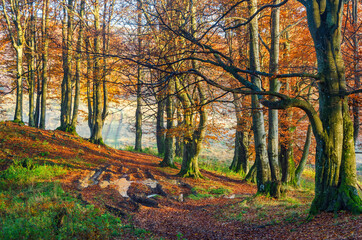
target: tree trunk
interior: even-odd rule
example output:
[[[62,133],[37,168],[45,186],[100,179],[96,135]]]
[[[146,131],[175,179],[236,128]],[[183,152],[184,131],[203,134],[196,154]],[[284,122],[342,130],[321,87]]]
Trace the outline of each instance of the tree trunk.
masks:
[[[278,135],[278,110],[274,109],[269,109],[269,123],[268,146],[268,155],[271,173],[271,178],[273,182],[278,181],[280,177],[278,159],[278,142],[279,144]],[[269,70],[271,74],[278,74],[279,56],[279,28],[280,8],[272,8],[271,13],[271,46],[270,51]],[[277,78],[272,78],[269,80],[270,90],[272,92],[279,92],[280,88],[280,83]],[[272,4],[279,4],[281,0],[274,0]],[[275,100],[275,97],[270,97],[271,102]]]
[[[358,70],[360,56],[359,55],[359,40],[357,32],[359,31],[358,18],[358,0],[352,0],[352,15],[353,27],[355,34],[353,34],[354,62],[354,84],[355,89],[359,89],[361,85],[360,82],[360,77],[359,68]],[[359,101],[354,98],[353,99],[353,114],[354,122],[353,120],[354,126],[354,138],[355,146],[357,145],[358,141],[359,132],[360,126],[360,110]]]
[[[142,80],[142,66],[138,64],[137,69],[137,87],[136,94],[137,99],[136,116],[135,115],[136,119],[135,127],[136,131],[135,148],[136,151],[141,151],[142,149],[142,111],[141,107],[142,101],[142,84],[141,86]],[[137,48],[138,54],[138,58],[141,59],[142,45],[141,31],[142,25],[142,4],[141,0],[137,0],[137,8],[138,12],[137,17],[137,38],[138,44]]]
[[[64,72],[62,86],[62,95],[61,100],[62,98],[61,109],[61,125],[59,129],[63,131],[69,132],[73,132],[76,130],[71,128],[72,98],[72,73],[71,75],[72,68],[71,64],[72,60],[72,49],[73,27],[73,6],[74,0],[68,0],[67,4],[64,11],[64,16],[67,16],[67,21],[63,20],[63,27],[62,31],[63,39],[63,70]]]
[[[184,125],[184,122],[182,118],[183,112],[182,114],[182,109],[181,102],[179,101],[177,101],[177,113],[176,111],[177,117],[177,125],[178,133],[176,136],[175,151],[175,155],[178,157],[182,157],[183,155],[183,138],[181,133]]]
[[[345,94],[347,90],[345,76],[345,70],[341,50],[341,35],[343,4],[343,0],[334,1],[326,0],[323,5],[319,6],[318,1],[314,0],[312,4],[305,4],[307,11],[309,29],[313,39],[317,56],[318,67],[318,71],[320,75],[319,88],[319,102],[320,122],[312,121],[314,134],[317,142],[316,163],[316,178],[315,197],[312,204],[311,209],[312,214],[322,211],[337,211],[343,209],[353,212],[362,213],[362,201],[358,195],[357,186],[356,165],[355,150],[353,136],[353,123],[349,111],[348,102],[348,98]]]
[[[43,44],[42,59],[42,86],[40,114],[40,123],[39,127],[42,129],[45,129],[46,121],[46,112],[47,92],[48,70],[48,48],[49,44],[48,31],[48,25],[49,21],[48,17],[49,11],[48,7],[49,3],[49,0],[46,0],[43,6],[42,31]]]
[[[257,177],[257,182],[258,192],[267,192],[269,188],[267,186],[271,180],[270,171],[270,167],[268,159],[266,143],[266,134],[264,124],[264,117],[261,104],[260,103],[257,95],[252,95],[252,115],[253,123],[254,139],[256,159]],[[249,23],[250,35],[250,70],[255,71],[260,71],[259,51],[258,36],[258,18],[256,17]],[[248,2],[249,6],[250,15],[254,14],[257,9],[257,0],[252,0]],[[252,83],[261,89],[261,81],[257,76],[252,76]]]
[[[167,128],[165,140],[165,154],[163,160],[160,164],[160,166],[165,167],[175,167],[174,160],[175,146],[174,135],[173,130],[174,132],[174,110],[172,93],[170,90],[168,97],[166,101],[167,124]]]
[[[71,124],[71,128],[75,130],[77,125],[78,113],[80,97],[80,85],[81,65],[81,59],[82,53],[81,55],[82,50],[83,36],[83,27],[84,25],[83,20],[85,5],[85,0],[82,0],[80,4],[80,8],[79,17],[81,19],[79,25],[78,37],[76,51],[76,56],[75,58],[76,62],[75,83],[75,90],[74,101],[73,114]]]
[[[23,116],[22,118],[23,112],[23,48],[22,46],[16,48],[17,60],[17,75],[16,88],[17,86],[16,95],[16,106],[15,111],[14,122],[23,122]]]
[[[102,133],[103,124],[102,115],[102,94],[101,87],[100,70],[100,66],[98,54],[100,53],[100,38],[99,34],[100,26],[100,18],[99,0],[95,1],[94,18],[95,33],[94,40],[94,64],[93,79],[94,83],[93,96],[94,96],[93,101],[93,114],[94,116],[93,129],[90,141],[96,144],[103,144]]]
[[[303,150],[302,158],[301,159],[296,170],[295,171],[295,175],[294,184],[297,186],[301,185],[300,184],[301,175],[302,175],[304,169],[307,162],[309,152],[310,144],[311,144],[312,128],[310,124],[308,127],[305,144]]]
[[[135,149],[137,151],[141,151],[142,149],[142,111],[141,106],[142,102],[141,89],[141,74],[142,76],[141,70],[141,66],[138,66],[137,88],[137,94],[136,92],[137,98],[136,117],[136,121],[135,126],[136,130]]]
[[[236,94],[234,94],[234,102],[235,111],[237,122],[235,140],[235,144],[234,155],[232,163],[229,169],[235,172],[240,173],[243,175],[247,174],[248,170],[248,158],[249,136],[249,128],[248,123],[246,117],[242,115],[242,107],[240,97]]]
[[[162,156],[165,152],[165,134],[164,119],[164,115],[165,101],[161,98],[164,96],[160,96],[158,101],[157,103],[157,107],[156,126],[156,136],[158,153]]]
[[[282,169],[281,176],[281,182],[287,184],[293,181],[295,172],[295,165],[294,161],[293,144],[291,140],[292,139],[288,139],[281,144],[280,155],[281,171]]]

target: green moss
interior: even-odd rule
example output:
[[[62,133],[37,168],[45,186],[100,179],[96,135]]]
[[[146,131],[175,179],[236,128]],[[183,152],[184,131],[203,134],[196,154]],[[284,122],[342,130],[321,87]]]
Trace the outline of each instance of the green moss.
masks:
[[[76,131],[76,127],[72,125],[67,125],[65,126],[61,127],[63,126],[61,126],[56,129],[57,130],[59,130],[65,132],[70,133],[74,135],[78,136],[77,132]]]
[[[23,126],[26,124],[24,122],[18,119],[16,119],[11,122],[13,122],[19,124],[19,126]]]

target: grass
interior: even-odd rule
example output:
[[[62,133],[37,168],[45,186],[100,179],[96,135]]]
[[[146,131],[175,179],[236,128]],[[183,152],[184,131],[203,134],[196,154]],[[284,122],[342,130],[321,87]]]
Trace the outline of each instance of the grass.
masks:
[[[63,175],[67,172],[67,169],[61,166],[55,165],[50,166],[46,164],[40,165],[36,163],[33,159],[29,158],[18,160],[20,159],[14,159],[12,164],[4,171],[0,172],[0,185],[27,185],[35,182],[39,182],[44,180],[48,180],[58,176]]]
[[[0,239],[107,239],[120,238],[125,233],[130,233],[134,236],[141,237],[148,233],[144,230],[135,228],[130,225],[123,225],[120,219],[101,209],[83,203],[69,192],[65,192],[59,183],[53,179],[67,173],[68,169],[62,166],[54,165],[39,164],[32,159],[28,159],[14,160],[7,170],[0,172]]]
[[[201,169],[212,172],[216,172],[219,174],[229,177],[243,178],[246,176],[240,173],[236,173],[230,170],[229,167],[226,162],[220,162],[214,159],[213,160],[204,158],[199,158],[199,165],[200,169]],[[126,146],[120,150],[143,153],[144,153],[152,155],[158,157],[163,157],[163,155],[158,153],[156,148],[152,148],[148,147],[141,150],[143,151],[136,151],[133,146]],[[181,164],[182,162],[182,157],[179,157],[175,156],[174,158],[174,162],[177,163]]]
[[[133,152],[144,153],[152,155],[158,157],[163,157],[162,155],[157,152],[157,149],[149,147],[144,148],[140,151],[136,151],[133,146],[125,146],[125,147],[120,149],[120,150]]]
[[[211,188],[207,189],[198,187],[194,187],[192,190],[193,194],[188,195],[187,198],[195,200],[198,200],[206,198],[220,197],[231,193],[231,190],[226,188],[221,187],[217,188]]]
[[[254,196],[245,198],[240,202],[231,205],[224,208],[217,213],[216,217],[220,219],[239,221],[243,223],[261,226],[274,225],[284,223],[293,223],[302,222],[308,215],[310,201],[302,202],[294,197],[285,197],[278,200],[261,195],[256,195]]]

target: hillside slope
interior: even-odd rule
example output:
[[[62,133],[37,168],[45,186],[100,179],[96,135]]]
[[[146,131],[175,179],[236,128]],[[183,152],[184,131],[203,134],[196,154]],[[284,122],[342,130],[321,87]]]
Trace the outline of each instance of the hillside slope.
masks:
[[[86,206],[94,205],[118,218],[134,227],[145,229],[149,232],[140,236],[144,238],[157,238],[175,239],[179,238],[196,239],[296,239],[300,238],[311,239],[338,238],[358,239],[362,234],[361,216],[352,216],[346,213],[332,214],[322,214],[309,222],[305,222],[313,195],[312,189],[291,189],[283,199],[277,200],[261,196],[255,196],[256,186],[243,182],[239,177],[201,170],[206,179],[199,180],[189,179],[181,179],[175,176],[178,170],[169,168],[161,168],[157,165],[161,159],[147,154],[128,152],[91,144],[87,140],[59,131],[45,131],[4,121],[0,125],[0,171],[5,172],[15,163],[24,165],[26,168],[35,163],[46,166],[58,166],[65,169],[64,173],[57,174],[49,180],[60,182],[63,190],[71,196],[79,200]],[[5,218],[8,213],[0,207],[0,217]],[[131,231],[126,238],[141,238]],[[0,204],[5,206],[8,200],[0,197]],[[30,185],[35,186],[42,181],[30,181]],[[99,236],[89,232],[88,238]],[[1,185],[9,187],[12,182]],[[65,213],[70,212],[64,204]],[[84,238],[75,234],[75,238]]]

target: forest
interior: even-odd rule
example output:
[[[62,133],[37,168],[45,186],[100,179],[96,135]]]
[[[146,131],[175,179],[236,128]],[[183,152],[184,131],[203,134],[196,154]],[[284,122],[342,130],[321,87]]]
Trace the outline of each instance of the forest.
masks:
[[[361,118],[362,26],[361,0],[125,0],[0,0],[0,219],[0,239],[274,239],[358,239],[362,234],[362,156]],[[124,114],[129,118],[130,128],[111,128],[113,118],[122,123]],[[132,137],[132,146],[115,147],[125,134]],[[111,134],[115,135],[112,147],[107,140]]]

